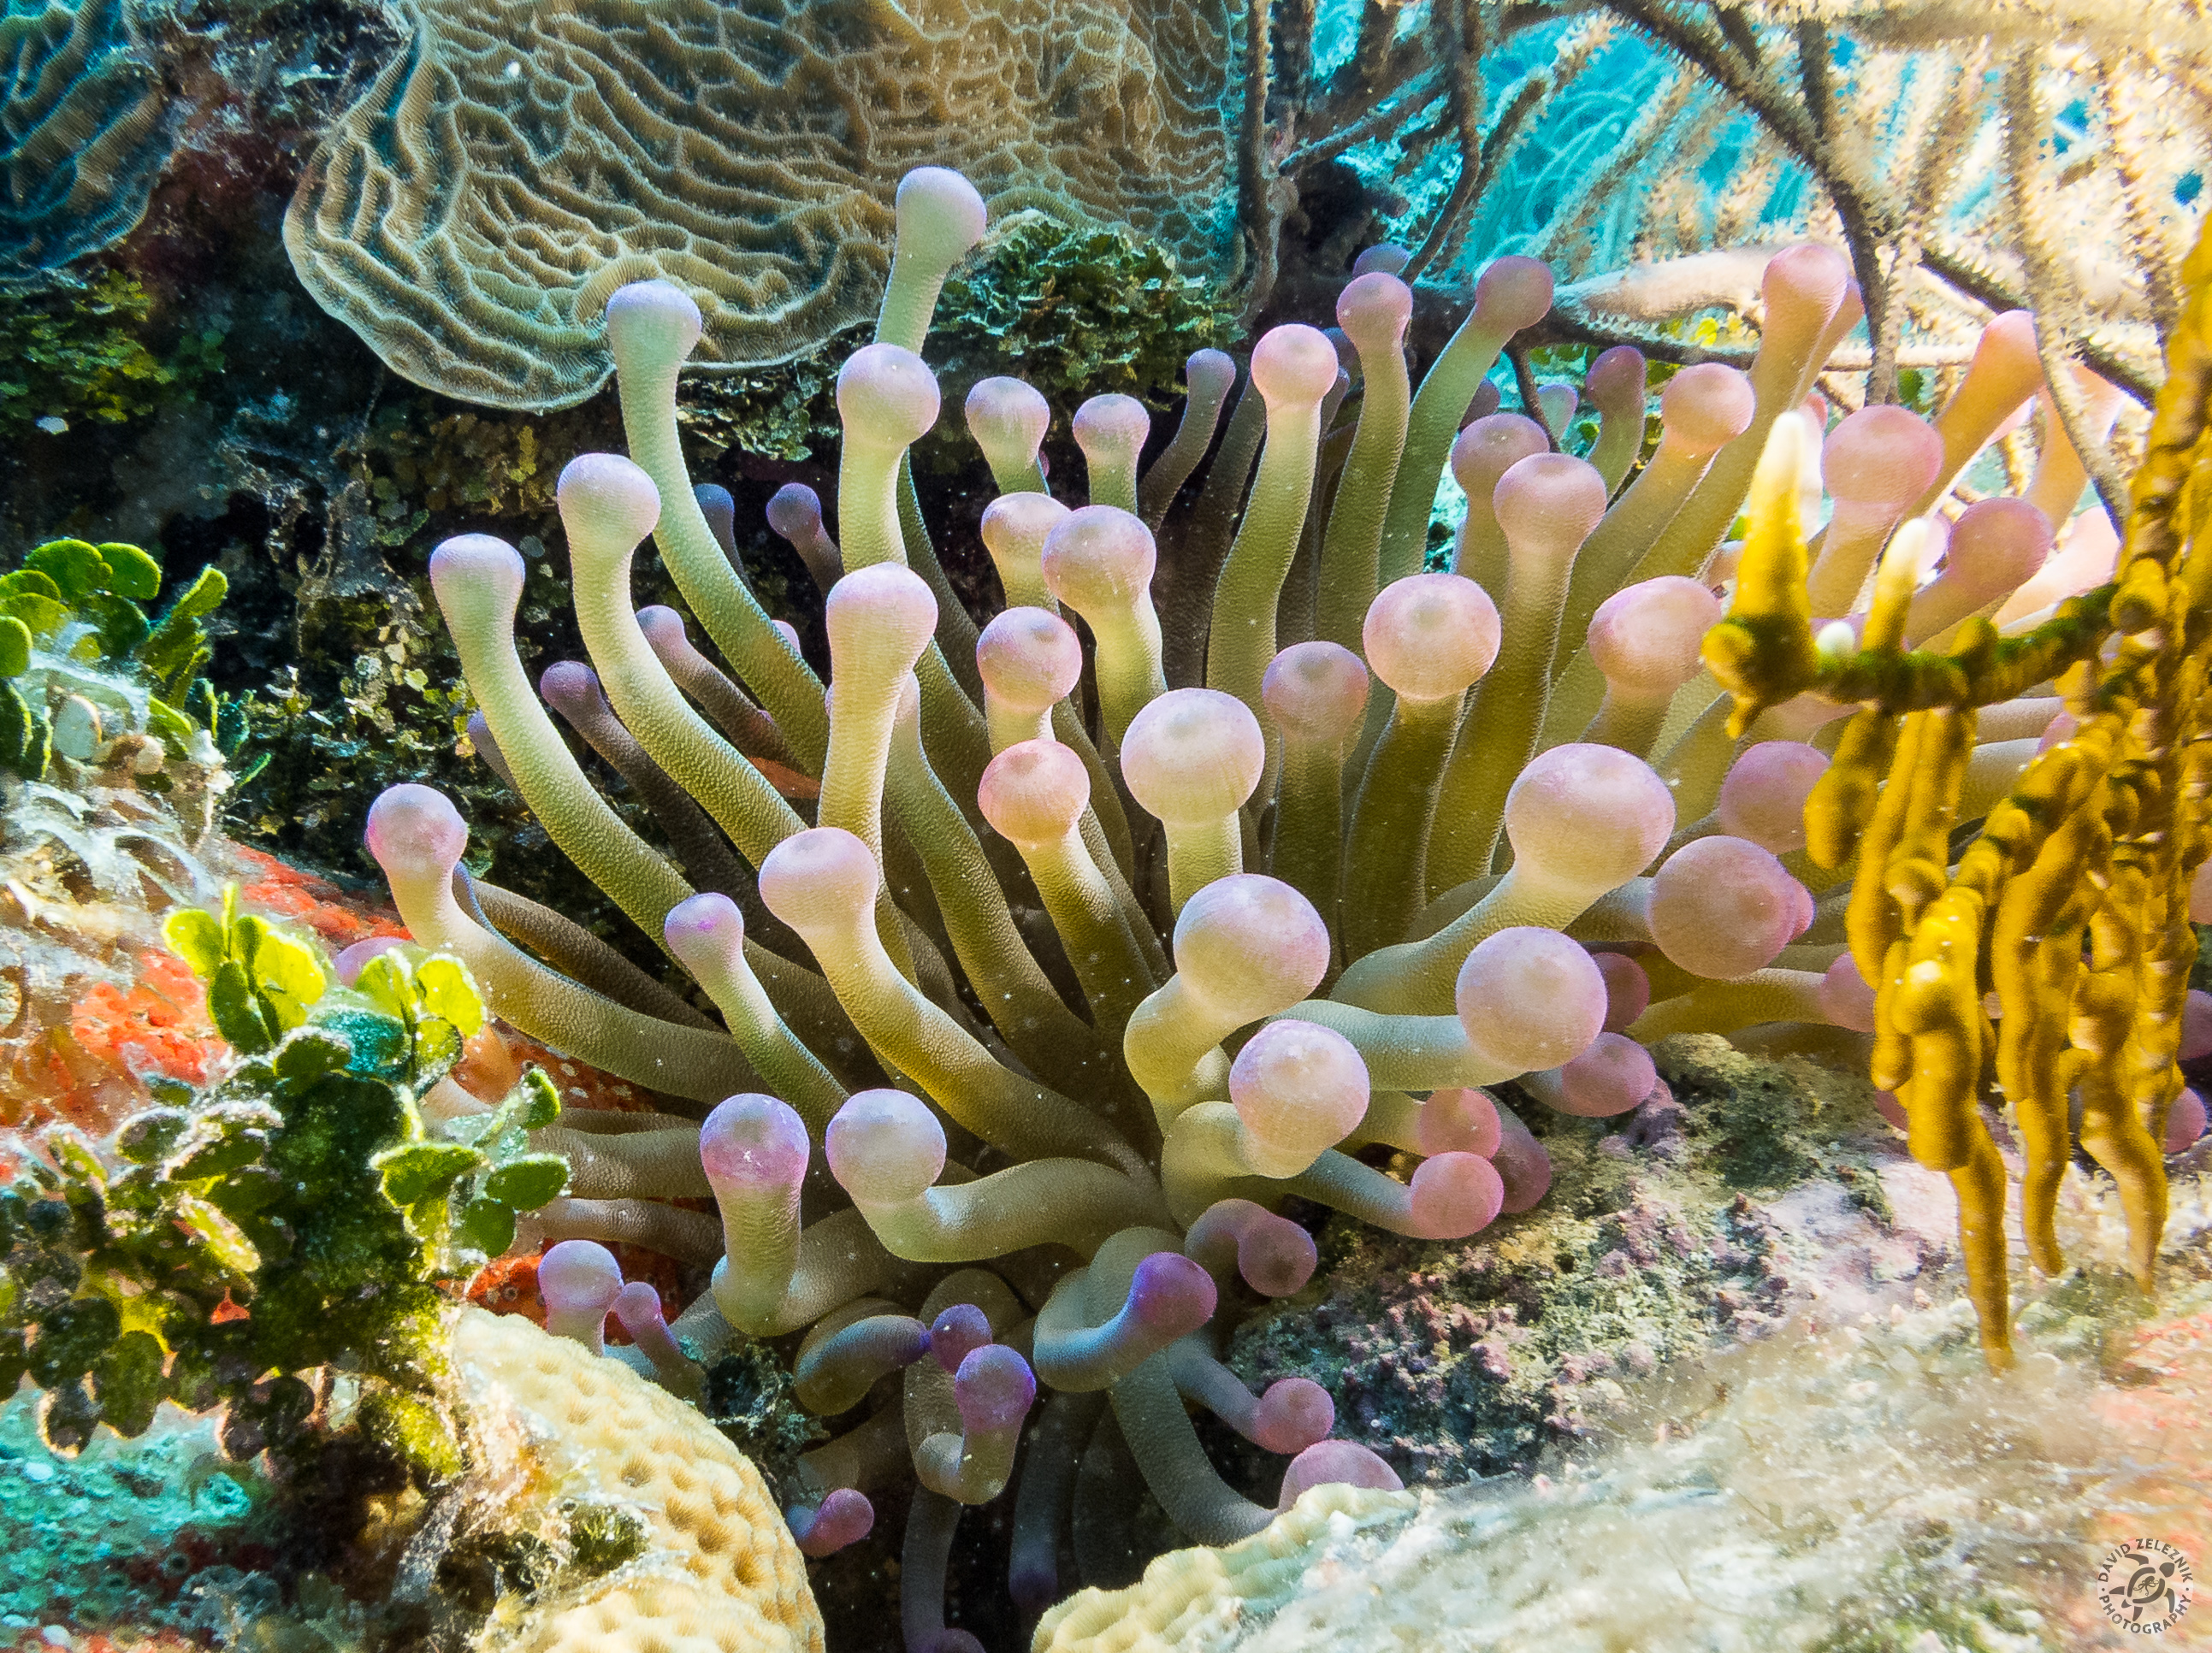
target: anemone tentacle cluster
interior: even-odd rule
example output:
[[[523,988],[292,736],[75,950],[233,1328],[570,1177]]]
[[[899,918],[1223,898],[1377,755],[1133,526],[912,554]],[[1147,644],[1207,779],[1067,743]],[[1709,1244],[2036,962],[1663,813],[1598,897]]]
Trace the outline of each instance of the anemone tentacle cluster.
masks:
[[[1006,1489],[1023,1436],[1011,1586],[1032,1611],[1060,1593],[1076,1484],[1126,1450],[1170,1519],[1201,1542],[1234,1542],[1272,1519],[1207,1461],[1191,1408],[1291,1459],[1281,1504],[1322,1482],[1395,1485],[1309,1383],[1251,1394],[1218,1359],[1241,1305],[1297,1290],[1316,1266],[1312,1239],[1279,1209],[1294,1196],[1403,1235],[1460,1239],[1542,1198],[1542,1147],[1487,1085],[1586,1117],[1622,1114],[1663,1090],[1644,1045],[1670,1033],[1798,1021],[1855,1038],[1875,1018],[1845,932],[1855,887],[1808,849],[1804,813],[1849,702],[1789,699],[1747,728],[1699,651],[1741,549],[1726,542],[1744,500],[1834,496],[1810,572],[1836,633],[1895,625],[1898,569],[1919,576],[1901,634],[1939,643],[2097,584],[2112,553],[2086,523],[2045,563],[2084,487],[2080,459],[2055,435],[2025,496],[1962,503],[1966,465],[2037,394],[2040,372],[2021,317],[2001,317],[1937,419],[1875,406],[1826,424],[1814,382],[1861,312],[1844,257],[1808,244],[1770,259],[1757,359],[1675,373],[1647,457],[1645,363],[1625,347],[1600,356],[1583,388],[1602,414],[1587,457],[1567,451],[1568,386],[1502,413],[1486,380],[1511,339],[1551,307],[1550,270],[1522,257],[1490,265],[1466,321],[1415,385],[1407,370],[1402,252],[1372,249],[1340,295],[1334,329],[1279,325],[1237,361],[1199,352],[1181,425],[1151,458],[1145,409],[1116,396],[1073,410],[1085,494],[1054,497],[1037,456],[1053,410],[1016,380],[976,384],[964,416],[1000,490],[980,527],[1009,605],[978,631],[938,566],[906,457],[943,410],[921,349],[944,275],[983,233],[983,202],[957,173],[923,168],[900,186],[896,251],[876,338],[844,366],[835,539],[814,494],[787,487],[769,510],[827,590],[827,686],[760,607],[684,469],[673,396],[701,312],[665,281],[615,291],[606,324],[630,453],[576,458],[558,489],[589,669],[562,665],[533,693],[513,645],[522,560],[483,536],[447,542],[431,574],[482,717],[477,742],[567,852],[697,984],[682,997],[553,913],[469,877],[459,814],[427,788],[392,788],[373,808],[368,837],[415,937],[466,960],[497,1013],[526,1032],[695,1109],[604,1128],[571,1114],[538,1138],[571,1160],[572,1192],[532,1218],[553,1321],[592,1342],[617,1312],[643,1365],[682,1394],[729,1340],[799,1334],[797,1393],[843,1432],[804,1458],[793,1528],[816,1555],[865,1535],[886,1485],[916,1482],[902,1574],[908,1645],[944,1636],[943,1571],[958,1511]],[[1983,809],[2008,790],[2063,707],[2025,680],[1959,764]],[[599,1247],[621,1238],[714,1264],[713,1291],[669,1326]],[[629,833],[579,770],[544,705],[574,724],[658,811],[682,871]],[[630,596],[630,558],[649,534],[721,664]],[[1470,503],[1443,567],[1427,566],[1431,509],[1449,463]],[[712,1195],[720,1223],[670,1202]],[[1853,614],[1881,557],[1874,615]]]

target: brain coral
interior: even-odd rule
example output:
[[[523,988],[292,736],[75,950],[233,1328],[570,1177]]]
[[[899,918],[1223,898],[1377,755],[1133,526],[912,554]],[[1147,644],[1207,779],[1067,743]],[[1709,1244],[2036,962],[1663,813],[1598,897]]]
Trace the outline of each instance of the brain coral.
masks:
[[[412,6],[414,41],[328,134],[304,175],[285,225],[292,260],[308,289],[409,379],[489,405],[543,409],[581,400],[611,371],[600,319],[606,298],[623,284],[661,276],[696,296],[706,324],[696,360],[712,367],[781,361],[872,316],[888,264],[893,187],[920,160],[960,167],[1001,213],[1025,207],[1131,227],[1170,246],[1188,267],[1224,276],[1234,256],[1228,66],[1234,59],[1225,0],[458,0]]]
[[[0,0],[0,285],[36,277],[123,235],[139,220],[169,151],[173,127],[160,79],[139,51],[122,0]]]
[[[488,1644],[503,1653],[820,1653],[823,1636],[800,1555],[757,1471],[698,1412],[578,1343],[547,1335],[526,1320],[468,1309],[456,1320],[453,1350],[471,1388],[468,1412],[489,1434],[519,1427],[539,1456],[538,1473],[568,1497],[615,1503],[643,1518],[648,1538],[645,1553],[578,1594],[560,1595],[501,1624]]]

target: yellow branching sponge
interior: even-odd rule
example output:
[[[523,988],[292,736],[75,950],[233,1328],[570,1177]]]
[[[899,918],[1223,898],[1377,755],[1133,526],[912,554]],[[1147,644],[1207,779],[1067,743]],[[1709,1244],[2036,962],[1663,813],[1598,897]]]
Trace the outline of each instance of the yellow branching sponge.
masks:
[[[1200,1547],[1172,1552],[1152,1561],[1139,1583],[1119,1590],[1085,1589],[1047,1611],[1035,1632],[1031,1653],[1159,1653],[1218,1645],[1235,1626],[1279,1609],[1297,1595],[1300,1582],[1325,1551],[1364,1529],[1406,1519],[1421,1502],[1415,1493],[1334,1483],[1311,1487],[1285,1514],[1248,1539],[1223,1548]]]
[[[1805,807],[1808,855],[1820,867],[1856,866],[1844,923],[1854,962],[1875,990],[1873,1082],[1899,1097],[1915,1159],[1950,1176],[1960,1203],[1962,1251],[1989,1359],[2010,1362],[2004,1166],[1979,1109],[1993,1093],[2011,1105],[2025,1155],[2022,1228],[2032,1262],[2048,1273],[2063,1267],[2051,1219],[2075,1139],[2117,1183],[2130,1223],[2131,1268],[2149,1291],[2168,1197],[2160,1143],[2183,1081],[2176,1060],[2188,973],[2197,952],[2187,911],[2191,880],[2212,848],[2206,816],[2212,745],[2203,703],[2212,645],[2212,236],[2184,266],[2188,306],[2172,334],[2114,584],[2062,603],[2050,620],[2012,638],[1981,617],[1962,624],[1948,653],[1899,647],[1917,542],[1901,533],[1884,557],[1863,635],[1815,643],[1806,602],[1792,596],[1806,563],[1788,493],[1761,475],[1735,609],[1705,640],[1706,660],[1736,700],[1735,728],[1798,693],[1861,706]],[[2075,726],[2031,762],[1968,845],[1954,844],[1978,710],[2053,679]]]
[[[757,1470],[698,1413],[627,1367],[568,1339],[550,1335],[526,1319],[468,1309],[457,1320],[453,1347],[478,1426],[488,1432],[511,1420],[528,1440],[527,1452],[565,1497],[613,1503],[641,1518],[649,1535],[644,1553],[576,1593],[549,1598],[517,1620],[496,1625],[485,1645],[497,1653],[820,1653],[824,1633],[797,1547]]]

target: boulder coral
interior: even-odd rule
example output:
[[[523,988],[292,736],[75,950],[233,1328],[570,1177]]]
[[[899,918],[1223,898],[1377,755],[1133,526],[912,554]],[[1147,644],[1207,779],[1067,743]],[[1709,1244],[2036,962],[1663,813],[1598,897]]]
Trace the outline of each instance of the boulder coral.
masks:
[[[1868,1021],[1851,944],[1868,893],[1797,835],[1807,793],[1866,766],[1824,746],[1850,705],[1793,702],[1748,729],[1726,691],[1745,669],[1705,631],[1737,552],[1723,542],[1749,493],[1753,527],[1732,622],[1814,687],[1813,633],[1762,623],[1783,511],[1829,472],[1839,496],[1821,552],[1848,610],[1880,555],[1875,609],[1819,633],[1879,641],[1898,622],[1897,568],[1941,569],[1910,606],[1935,639],[1987,623],[2051,547],[2041,510],[1992,500],[1942,518],[1963,467],[2035,390],[2007,316],[1934,423],[1876,407],[1824,431],[1808,392],[1860,312],[1847,261],[1818,245],[1771,257],[1756,359],[1678,373],[1659,400],[1659,450],[1629,479],[1646,416],[1634,352],[1602,360],[1595,457],[1576,457],[1535,421],[1478,403],[1494,365],[1553,305],[1551,271],[1523,257],[1492,263],[1464,323],[1416,383],[1404,367],[1409,293],[1378,254],[1343,291],[1334,330],[1279,325],[1237,360],[1198,352],[1181,427],[1146,468],[1150,416],[1126,397],[1071,409],[1087,474],[1079,493],[1036,463],[1052,409],[1016,380],[976,384],[965,415],[1000,490],[980,530],[1011,606],[979,633],[939,567],[906,454],[945,412],[921,348],[945,272],[984,233],[985,202],[957,173],[923,167],[898,188],[899,239],[875,339],[845,364],[834,540],[817,498],[787,489],[773,509],[827,587],[828,685],[754,601],[695,493],[677,438],[675,383],[706,324],[698,302],[666,279],[614,284],[605,310],[630,456],[580,456],[558,486],[589,668],[556,667],[542,692],[654,802],[682,869],[637,839],[589,785],[514,653],[520,554],[483,535],[443,543],[431,576],[483,720],[478,744],[567,853],[690,978],[678,992],[550,912],[471,877],[461,814],[428,787],[392,787],[372,808],[367,837],[414,937],[465,960],[496,1013],[530,1035],[665,1097],[670,1111],[609,1130],[568,1113],[535,1141],[570,1159],[570,1196],[532,1218],[534,1232],[585,1249],[620,1238],[715,1264],[712,1290],[665,1329],[636,1305],[634,1361],[683,1392],[732,1340],[797,1337],[796,1393],[842,1432],[801,1457],[789,1518],[816,1554],[866,1533],[883,1492],[914,1482],[901,1577],[908,1645],[967,1645],[945,1622],[945,1569],[962,1510],[1014,1489],[1012,1589],[1032,1611],[1061,1593],[1085,1530],[1069,1511],[1127,1453],[1169,1521],[1208,1544],[1247,1538],[1272,1518],[1208,1461],[1190,1408],[1285,1455],[1284,1489],[1395,1481],[1304,1388],[1252,1395],[1219,1360],[1253,1299],[1296,1292],[1316,1265],[1300,1201],[1412,1238],[1462,1239],[1543,1196],[1543,1151],[1485,1085],[1583,1117],[1625,1114],[1661,1088],[1645,1044],[1669,1033],[1805,1022],[1848,1046]],[[2062,707],[2029,672],[1961,762],[1984,812],[2013,784]],[[550,1318],[596,1343],[621,1276],[590,1249],[541,1274]],[[649,536],[720,663],[630,598],[631,558]],[[1465,524],[1431,568],[1431,509],[1448,463],[1471,500]],[[2081,493],[2080,461],[2054,439],[2042,463]],[[712,1197],[719,1224],[672,1202]]]

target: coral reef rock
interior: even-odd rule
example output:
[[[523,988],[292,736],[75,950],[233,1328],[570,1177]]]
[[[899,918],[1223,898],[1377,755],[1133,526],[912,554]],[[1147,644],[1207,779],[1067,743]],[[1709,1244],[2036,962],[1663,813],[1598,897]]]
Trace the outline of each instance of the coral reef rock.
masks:
[[[1182,1551],[1156,1559],[1135,1587],[1082,1592],[1048,1614],[1035,1638],[1037,1653],[1112,1649],[1160,1653],[1449,1649],[1773,1650],[2107,1649],[2132,1640],[2099,1613],[2092,1591],[2099,1558],[2142,1529],[2201,1550],[2208,1511],[2192,1467],[2203,1461],[2207,1377],[2203,1184],[2179,1178],[2166,1305],[2150,1318],[2118,1271],[2126,1243],[2116,1193],[2081,1184],[2062,1208],[2069,1244],[2094,1262],[2045,1287],[2020,1321],[2036,1353],[2013,1375],[1991,1377],[1977,1357],[1971,1305],[1920,1292],[1881,1312],[1826,1297],[1788,1333],[1669,1371],[1637,1390],[1605,1447],[1550,1464],[1548,1472],[1412,1494],[1322,1487],[1261,1534],[1231,1549]]]

